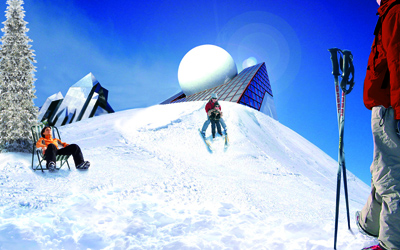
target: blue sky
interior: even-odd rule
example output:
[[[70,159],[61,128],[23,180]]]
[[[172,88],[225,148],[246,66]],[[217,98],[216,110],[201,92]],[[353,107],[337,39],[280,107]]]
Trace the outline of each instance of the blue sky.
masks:
[[[377,18],[375,14],[378,6],[374,0],[353,0],[297,1],[293,0],[231,1],[206,0],[202,1],[150,1],[72,0],[68,1],[54,0],[31,0],[24,3],[29,31],[27,35],[33,40],[32,45],[36,55],[36,105],[41,106],[47,97],[60,91],[65,95],[69,87],[91,71],[101,84],[109,90],[109,103],[117,111],[157,104],[180,91],[177,76],[180,61],[189,50],[202,44],[212,44],[222,47],[232,55],[240,73],[243,61],[250,57],[256,58],[257,62],[266,62],[274,96],[279,121],[297,132],[337,160],[338,131],[332,70],[328,48],[336,47],[351,50],[354,56],[355,74],[355,88],[347,97],[345,133],[344,138],[347,168],[368,184],[370,179],[369,167],[372,160],[372,139],[370,125],[370,111],[364,107],[362,99],[363,84],[368,56],[373,38],[373,31]],[[2,6],[6,11],[5,0]]]

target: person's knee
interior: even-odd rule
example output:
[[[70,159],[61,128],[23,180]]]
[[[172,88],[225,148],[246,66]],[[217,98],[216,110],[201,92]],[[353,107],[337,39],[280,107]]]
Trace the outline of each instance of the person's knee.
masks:
[[[70,147],[74,149],[78,149],[80,147],[76,144],[71,144],[67,146]]]

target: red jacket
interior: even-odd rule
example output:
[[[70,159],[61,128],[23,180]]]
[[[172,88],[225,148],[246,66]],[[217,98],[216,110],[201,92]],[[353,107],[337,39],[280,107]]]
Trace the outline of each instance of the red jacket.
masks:
[[[207,115],[208,113],[208,111],[212,109],[214,109],[215,103],[211,100],[206,104],[205,108]],[[220,111],[221,109],[221,105],[219,109]]]
[[[364,82],[364,92],[363,97],[365,106],[369,109],[371,109],[376,106],[382,105],[387,108],[392,105],[395,113],[395,119],[400,120],[400,4],[396,4],[389,8],[396,0],[382,0],[382,3],[378,10],[381,21],[381,27],[377,26],[379,31],[376,34],[368,61],[366,76]]]

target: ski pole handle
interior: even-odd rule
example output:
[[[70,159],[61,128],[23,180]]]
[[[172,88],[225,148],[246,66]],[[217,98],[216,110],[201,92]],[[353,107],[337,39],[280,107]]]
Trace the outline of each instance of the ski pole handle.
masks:
[[[354,86],[354,73],[353,56],[350,50],[344,50],[342,51],[343,55],[343,62],[342,69],[343,69],[341,85],[342,90],[345,94],[349,94],[352,90]],[[351,74],[351,79],[349,79],[349,78]]]
[[[338,53],[341,50],[337,48],[332,48],[327,50],[331,53],[331,58],[333,70],[332,73],[334,76],[338,76],[340,75],[339,70]]]

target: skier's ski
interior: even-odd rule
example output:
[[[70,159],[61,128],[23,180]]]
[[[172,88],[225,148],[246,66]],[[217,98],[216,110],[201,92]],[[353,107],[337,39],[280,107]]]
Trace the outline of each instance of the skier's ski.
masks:
[[[205,143],[207,147],[209,152],[211,153],[213,152],[211,144],[211,142],[202,134],[201,129],[199,129],[200,135]]]
[[[224,142],[224,150],[226,151],[228,149],[229,145],[229,138],[227,133],[225,131]]]

